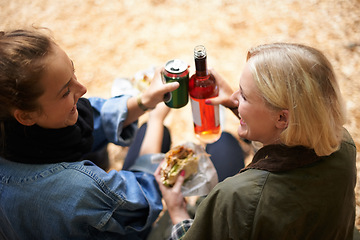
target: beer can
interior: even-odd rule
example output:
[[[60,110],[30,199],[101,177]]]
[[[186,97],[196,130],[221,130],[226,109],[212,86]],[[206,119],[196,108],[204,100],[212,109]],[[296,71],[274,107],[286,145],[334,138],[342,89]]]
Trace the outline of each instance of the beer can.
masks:
[[[180,108],[184,106],[188,103],[188,92],[189,76],[188,65],[183,61],[178,59],[174,59],[167,62],[165,66],[165,69],[163,73],[164,82],[168,83],[177,81],[181,85],[177,89],[169,93],[164,101],[166,105],[172,108]]]

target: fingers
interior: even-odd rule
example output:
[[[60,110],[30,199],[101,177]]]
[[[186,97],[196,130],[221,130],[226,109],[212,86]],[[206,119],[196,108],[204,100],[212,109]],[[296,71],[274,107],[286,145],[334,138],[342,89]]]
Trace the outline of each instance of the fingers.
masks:
[[[166,93],[171,92],[177,89],[180,85],[178,82],[175,82],[163,84],[162,82],[159,84],[153,83],[143,92],[142,96],[143,104],[149,107],[153,107],[153,108],[159,103],[164,101],[164,96]]]
[[[181,191],[181,186],[183,185],[185,178],[185,171],[183,170],[180,172],[175,183],[173,187],[167,187],[162,184],[160,171],[161,169],[161,167],[165,160],[162,162],[161,162],[157,168],[154,173],[154,176],[160,187],[160,189],[164,189],[170,190],[170,188],[172,192],[175,192],[180,193]]]
[[[185,172],[183,169],[178,176],[178,177],[173,187],[173,191],[177,192],[181,192],[181,186],[183,185],[185,178]]]
[[[166,83],[163,76],[164,67],[159,67],[161,68],[157,68],[155,73],[154,76],[152,84],[151,84],[155,91],[156,92],[160,92],[163,94],[167,92],[173,91],[179,87],[179,83],[178,82]]]
[[[220,104],[230,109],[232,109],[236,108],[239,104],[238,100],[236,97],[236,95],[229,84],[213,69],[210,69],[211,74],[215,77],[217,84],[219,87],[219,94],[217,97],[209,99],[208,99],[204,102],[209,105],[220,105]]]
[[[155,171],[154,174],[154,175],[156,179],[160,179],[160,173],[161,167],[165,160],[163,160],[158,166]]]
[[[178,82],[170,82],[172,83],[168,83],[164,84],[163,91],[164,93],[173,91],[177,89],[180,85],[180,83]]]
[[[215,70],[214,68],[209,68],[209,72],[215,76],[218,76],[218,74]]]
[[[160,163],[154,173],[154,176],[156,180],[160,187],[161,184],[162,185],[160,172],[161,168],[162,165],[164,161]]]
[[[206,99],[205,102],[205,104],[210,105],[216,105],[223,104],[224,100],[224,99],[220,97],[216,97],[211,99]]]
[[[187,206],[186,201],[183,196],[181,191],[181,187],[184,181],[185,177],[185,171],[181,171],[173,187],[167,187],[163,185],[161,181],[160,171],[161,165],[164,163],[161,163],[154,173],[155,178],[159,185],[160,191],[162,192],[162,196],[165,202],[171,219],[174,225],[186,219],[189,219],[190,217],[187,211]]]
[[[161,80],[161,76],[164,69],[163,67],[157,67],[155,70],[154,76],[152,80],[152,82],[162,82]]]
[[[239,105],[239,101],[237,95],[239,95],[239,92],[237,91],[235,92],[230,96],[230,101],[234,104],[232,105],[236,105],[234,107],[238,106]]]
[[[212,68],[210,69],[209,70],[209,71],[215,78],[218,84],[221,85],[222,82],[224,82],[224,79]]]

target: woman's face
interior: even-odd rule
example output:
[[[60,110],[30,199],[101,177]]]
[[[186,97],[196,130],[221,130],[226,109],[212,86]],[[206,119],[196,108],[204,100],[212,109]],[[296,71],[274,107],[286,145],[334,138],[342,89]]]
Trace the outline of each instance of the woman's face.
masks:
[[[261,97],[260,92],[254,80],[247,63],[240,79],[239,88],[241,89],[234,93],[239,103],[238,109],[240,120],[240,125],[238,128],[238,133],[241,138],[243,138],[254,141],[258,141],[266,145],[278,143],[279,136],[282,130],[278,128],[278,122],[281,117],[281,111],[275,111],[270,109],[265,103],[264,99]]]
[[[41,80],[41,84],[45,90],[44,94],[38,99],[38,101],[41,107],[41,111],[35,116],[35,123],[44,128],[62,128],[73,125],[77,122],[78,116],[78,112],[76,106],[78,99],[86,93],[87,89],[77,81],[77,80],[73,63],[62,49],[56,45],[53,45],[53,53],[47,58],[48,64],[44,74]]]

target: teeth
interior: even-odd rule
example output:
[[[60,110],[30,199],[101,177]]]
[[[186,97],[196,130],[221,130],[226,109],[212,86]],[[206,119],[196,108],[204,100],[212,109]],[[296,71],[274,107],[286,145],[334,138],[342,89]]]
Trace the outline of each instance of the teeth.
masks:
[[[242,118],[240,114],[239,113],[240,123],[241,125],[245,125],[246,123]]]

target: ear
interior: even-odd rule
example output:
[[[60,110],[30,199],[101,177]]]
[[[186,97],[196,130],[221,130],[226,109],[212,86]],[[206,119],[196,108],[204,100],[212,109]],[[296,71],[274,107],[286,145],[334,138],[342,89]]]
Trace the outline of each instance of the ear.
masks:
[[[31,126],[35,124],[36,122],[34,115],[36,113],[32,112],[27,112],[22,110],[16,109],[14,112],[14,118],[21,124],[27,126]]]
[[[288,127],[289,119],[289,111],[287,110],[281,110],[278,115],[278,119],[276,123],[276,127],[280,129],[286,129]]]

